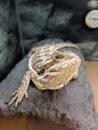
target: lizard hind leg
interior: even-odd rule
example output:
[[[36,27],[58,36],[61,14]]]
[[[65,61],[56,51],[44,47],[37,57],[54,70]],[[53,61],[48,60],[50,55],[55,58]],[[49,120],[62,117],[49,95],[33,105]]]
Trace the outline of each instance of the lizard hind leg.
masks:
[[[19,106],[18,105],[22,100],[24,96],[27,98],[28,98],[27,90],[29,86],[30,80],[30,71],[27,71],[22,80],[21,83],[20,87],[13,93],[12,94],[13,98],[12,99],[8,104],[9,106],[15,102],[16,100],[15,107]]]

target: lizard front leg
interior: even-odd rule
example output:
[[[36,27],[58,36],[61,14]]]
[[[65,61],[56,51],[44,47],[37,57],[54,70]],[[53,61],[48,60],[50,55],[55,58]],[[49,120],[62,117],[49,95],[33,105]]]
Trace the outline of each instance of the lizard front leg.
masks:
[[[12,94],[13,98],[12,99],[8,104],[9,105],[13,104],[12,103],[16,101],[15,106],[16,108],[17,106],[22,100],[24,96],[27,98],[28,98],[27,90],[29,86],[30,80],[30,73],[32,72],[28,71],[27,71],[22,80],[21,83],[20,87],[13,93]]]

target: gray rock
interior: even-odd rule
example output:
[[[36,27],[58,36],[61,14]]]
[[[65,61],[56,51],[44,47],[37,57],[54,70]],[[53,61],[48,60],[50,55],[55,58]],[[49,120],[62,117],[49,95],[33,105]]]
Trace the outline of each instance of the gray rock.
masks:
[[[68,130],[98,130],[98,117],[95,111],[94,105],[94,101],[92,91],[86,76],[86,74],[84,66],[84,60],[80,52],[77,50],[73,48],[68,49],[68,48],[65,50],[68,50],[72,51],[81,57],[82,62],[79,70],[79,74],[78,79],[74,80],[73,80],[66,86],[59,90],[53,91],[43,91],[39,90],[35,87],[33,83],[31,83],[28,91],[29,97],[27,101],[25,98],[23,100],[17,108],[14,107],[14,104],[11,106],[9,108],[7,104],[11,98],[11,93],[15,91],[19,86],[23,76],[27,69],[27,64],[30,53],[19,63],[16,66],[3,82],[0,85],[0,115],[3,116],[9,116],[14,115],[12,116],[23,115],[27,116],[29,115],[33,115],[33,117],[37,117],[47,119],[65,126],[65,128],[68,128]],[[62,41],[55,39],[57,40],[53,40],[49,39],[51,40],[46,40],[41,42],[36,45],[39,45],[46,44],[46,43],[50,44],[53,42],[62,42]],[[63,52],[65,49],[62,50]]]

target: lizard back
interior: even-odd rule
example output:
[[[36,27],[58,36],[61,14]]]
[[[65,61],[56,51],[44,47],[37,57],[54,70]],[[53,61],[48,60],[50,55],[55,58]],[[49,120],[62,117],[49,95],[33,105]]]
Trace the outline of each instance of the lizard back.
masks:
[[[49,63],[51,66],[52,60],[53,62],[53,57],[52,52],[49,47],[50,46],[44,45],[46,46],[40,47],[41,48],[37,50],[31,57],[29,61],[29,68],[30,70],[34,69],[38,74],[43,73],[44,69],[47,69],[45,68],[49,67]]]
[[[31,58],[29,60],[29,65],[28,63],[29,70],[35,69],[34,70],[39,74],[45,73],[43,72],[51,66],[63,59],[67,57],[63,56],[65,55],[57,54],[56,51],[57,50],[64,47],[72,47],[78,49],[79,49],[78,46],[75,45],[71,43],[60,43],[62,44],[49,45],[45,45],[41,47],[35,48],[34,47],[34,52],[36,53],[32,54]]]

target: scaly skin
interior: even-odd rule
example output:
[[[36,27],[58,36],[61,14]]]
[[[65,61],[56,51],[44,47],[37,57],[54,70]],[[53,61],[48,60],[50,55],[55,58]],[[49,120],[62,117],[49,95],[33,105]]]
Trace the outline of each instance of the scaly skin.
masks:
[[[58,43],[60,44],[45,45],[41,47],[33,48],[32,51],[34,52],[31,56],[29,60],[28,66],[28,70],[25,74],[21,83],[20,87],[12,94],[13,98],[12,99],[9,103],[8,105],[10,105],[14,102],[16,101],[15,106],[16,107],[22,100],[24,96],[27,98],[28,98],[27,90],[29,86],[30,80],[32,80],[32,81],[38,89],[43,90],[53,90],[60,89],[69,83],[70,80],[75,79],[78,77],[78,73],[79,67],[81,63],[81,59],[75,54],[69,51],[62,52],[58,51],[58,49],[66,47],[73,47],[77,49],[79,49],[78,46],[75,45],[71,43]]]

